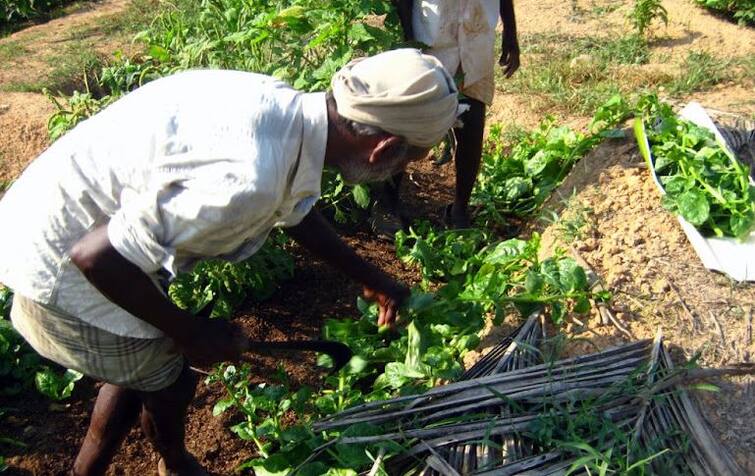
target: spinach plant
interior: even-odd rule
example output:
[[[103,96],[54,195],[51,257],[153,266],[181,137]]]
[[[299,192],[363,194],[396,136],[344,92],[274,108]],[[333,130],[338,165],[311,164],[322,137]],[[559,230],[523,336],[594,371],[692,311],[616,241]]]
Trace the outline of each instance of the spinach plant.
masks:
[[[565,126],[557,126],[553,118],[546,118],[537,129],[525,135],[511,148],[502,140],[503,134],[501,125],[492,125],[483,153],[482,169],[473,193],[472,204],[478,208],[476,220],[479,227],[486,228],[503,224],[511,217],[528,217],[536,213],[555,188],[559,186],[575,163],[604,139],[623,136],[623,132],[615,127],[630,115],[631,109],[621,96],[615,95],[597,109],[586,133],[582,133]]]
[[[750,183],[748,167],[742,164],[715,137],[712,132],[676,116],[670,106],[659,101],[656,96],[648,96],[640,102],[639,107],[642,113],[645,129],[654,161],[653,165],[666,193],[663,198],[663,206],[670,211],[679,215],[694,226],[705,236],[732,237],[744,240],[755,227],[755,187]]]
[[[235,263],[218,260],[209,260],[198,263],[192,272],[179,275],[170,285],[169,295],[175,304],[195,314],[211,305],[210,317],[230,318],[235,310],[248,298],[263,300],[268,298],[276,290],[279,283],[293,275],[293,258],[282,248],[286,237],[281,233],[267,242],[259,251],[243,262]]]

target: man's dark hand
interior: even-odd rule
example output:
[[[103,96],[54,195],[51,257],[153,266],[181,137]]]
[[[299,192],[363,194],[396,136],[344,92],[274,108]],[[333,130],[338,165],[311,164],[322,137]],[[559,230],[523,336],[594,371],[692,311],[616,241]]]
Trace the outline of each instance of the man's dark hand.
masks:
[[[393,327],[399,318],[398,309],[408,297],[410,293],[409,289],[402,285],[396,283],[387,291],[378,291],[371,288],[365,287],[363,295],[366,300],[377,303],[379,307],[378,325]]]
[[[219,362],[232,361],[238,361],[248,347],[248,340],[239,326],[235,324],[219,319],[212,319],[200,317],[192,317],[186,324],[185,331],[174,337],[180,351],[192,365],[200,367],[208,367]]]
[[[499,65],[503,68],[504,76],[507,78],[511,77],[518,69],[520,65],[520,55],[518,42],[516,37],[504,36],[502,44],[502,54],[499,60]]]
[[[287,230],[290,235],[301,245],[315,255],[332,265],[349,277],[364,285],[364,298],[370,301],[377,302],[380,308],[379,325],[393,325],[398,317],[398,308],[409,295],[409,289],[398,283],[373,265],[366,262],[341,240],[332,228],[316,210],[312,210],[303,220],[300,224]]]

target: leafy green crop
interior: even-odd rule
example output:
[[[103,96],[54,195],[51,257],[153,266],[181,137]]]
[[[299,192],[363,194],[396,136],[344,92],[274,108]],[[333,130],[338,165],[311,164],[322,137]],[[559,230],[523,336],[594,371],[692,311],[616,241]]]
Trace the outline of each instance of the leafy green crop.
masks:
[[[289,0],[274,2],[259,0],[204,0],[200,1],[180,0],[174,8],[168,9],[157,17],[151,29],[137,37],[147,44],[150,61],[163,71],[201,67],[230,68],[272,75],[291,83],[297,89],[312,91],[326,89],[334,73],[353,57],[372,54],[387,49],[400,39],[399,30],[388,1],[366,2],[362,0]],[[388,29],[375,25],[368,18],[374,19],[383,14],[391,15]]]
[[[4,287],[0,284],[0,319],[10,319],[10,315],[12,304],[13,292],[8,288]]]
[[[448,283],[459,279],[464,280],[468,274],[478,270],[482,263],[478,253],[489,240],[487,233],[479,229],[436,231],[428,222],[421,222],[409,228],[409,232],[401,231],[397,232],[395,242],[397,256],[406,263],[418,265],[421,271],[426,290],[432,282]]]
[[[58,374],[53,370],[45,366],[35,374],[35,384],[38,391],[44,395],[54,400],[63,400],[71,396],[74,388],[75,382],[79,381],[84,375],[77,371],[69,369],[65,370],[62,374]]]
[[[271,238],[259,251],[243,262],[235,263],[219,260],[209,260],[198,263],[192,272],[179,275],[170,285],[169,295],[175,304],[195,314],[211,305],[211,317],[229,318],[239,305],[249,297],[259,300],[267,299],[276,290],[279,283],[293,275],[294,264],[292,258],[282,247],[282,235],[278,238]]]
[[[372,203],[369,186],[365,184],[350,185],[346,184],[340,174],[330,168],[326,168],[323,173],[321,196],[318,202],[318,208],[328,216],[332,215],[333,219],[339,223],[357,222]]]
[[[43,364],[41,357],[32,349],[13,327],[9,319],[13,293],[9,288],[0,287],[0,396],[17,395],[34,382],[37,389],[40,393],[54,400],[62,400],[68,398],[72,393],[75,382],[81,378],[82,374],[73,370],[65,370],[61,373]]]
[[[610,296],[595,295],[590,292],[584,270],[572,259],[558,253],[553,257],[540,261],[537,255],[540,244],[539,236],[535,235],[528,241],[515,239],[489,244],[480,230],[450,230],[439,232],[426,227],[423,234],[411,229],[408,235],[401,232],[397,234],[397,253],[404,261],[418,264],[423,273],[423,282],[426,288],[432,287],[432,282],[447,283],[438,293],[445,299],[457,299],[482,305],[484,310],[494,310],[499,317],[515,308],[523,318],[535,311],[546,311],[554,322],[560,324],[568,310],[581,314],[590,311],[590,298],[606,299]],[[451,293],[458,292],[458,297]]]
[[[0,395],[17,395],[33,381],[37,370],[41,364],[40,358],[14,329],[10,321],[0,318]]]
[[[47,126],[49,136],[52,142],[56,140],[81,121],[93,115],[115,100],[116,96],[108,96],[99,100],[95,98],[88,92],[82,93],[77,91],[71,96],[60,101],[53,96],[50,92],[45,90],[45,93],[50,101],[54,104],[56,110],[48,120]]]
[[[663,204],[668,210],[681,216],[706,236],[746,238],[755,226],[755,187],[750,183],[748,167],[742,164],[725,148],[716,139],[712,132],[676,116],[669,105],[661,102],[654,96],[649,96],[639,105],[644,115],[644,123],[654,162],[654,167],[666,193],[663,198]]]
[[[304,415],[312,393],[306,386],[295,392],[290,392],[285,374],[282,374],[282,384],[272,385],[264,383],[249,387],[248,381],[251,372],[249,364],[238,367],[230,365],[221,372],[216,372],[208,379],[208,383],[221,382],[229,395],[216,403],[213,409],[213,415],[217,416],[232,407],[238,408],[245,417],[244,421],[235,425],[230,429],[242,439],[254,441],[261,456],[268,457],[272,444],[263,440],[285,439],[297,429],[284,428],[283,419],[289,415]]]
[[[612,97],[596,111],[587,134],[580,133],[565,126],[556,126],[553,118],[547,118],[537,129],[522,137],[508,153],[507,146],[502,140],[502,130],[500,125],[492,125],[483,155],[482,170],[474,190],[472,204],[480,208],[477,214],[478,226],[488,228],[492,225],[505,223],[508,216],[526,217],[536,213],[555,188],[560,184],[576,162],[605,138],[622,136],[623,132],[614,128],[630,114],[631,109],[619,95]]]

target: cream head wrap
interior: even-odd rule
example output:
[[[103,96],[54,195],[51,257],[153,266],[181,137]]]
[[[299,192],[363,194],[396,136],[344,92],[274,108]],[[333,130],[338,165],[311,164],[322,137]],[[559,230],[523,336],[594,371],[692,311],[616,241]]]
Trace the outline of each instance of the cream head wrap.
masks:
[[[437,59],[414,49],[399,49],[352,61],[341,69],[332,79],[332,90],[339,114],[346,119],[380,128],[388,133],[403,137],[413,146],[429,147],[438,143],[456,122],[458,105],[457,90],[452,78]]]

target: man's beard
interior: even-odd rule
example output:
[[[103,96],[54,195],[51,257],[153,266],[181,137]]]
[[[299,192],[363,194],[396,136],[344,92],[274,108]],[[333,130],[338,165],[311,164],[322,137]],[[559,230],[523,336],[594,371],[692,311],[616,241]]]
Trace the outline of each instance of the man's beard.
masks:
[[[355,160],[349,161],[341,165],[340,170],[342,177],[347,184],[352,185],[363,183],[378,182],[387,180],[399,172],[403,169],[403,158],[399,157],[390,161],[391,163],[385,165],[377,164],[371,165],[358,163]]]

